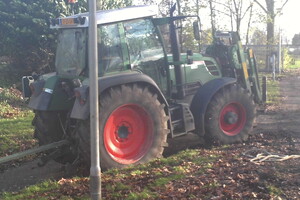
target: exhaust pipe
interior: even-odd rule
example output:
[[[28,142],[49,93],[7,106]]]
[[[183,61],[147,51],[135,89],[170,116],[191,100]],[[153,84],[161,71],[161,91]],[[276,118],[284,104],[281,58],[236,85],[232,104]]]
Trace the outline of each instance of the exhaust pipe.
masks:
[[[176,4],[174,4],[170,10],[170,16],[171,20],[170,25],[170,33],[171,47],[173,58],[175,73],[176,84],[177,94],[177,98],[182,99],[184,98],[185,94],[183,84],[183,75],[180,62],[180,49],[179,44],[177,31],[175,23],[175,20],[173,20],[173,14],[176,8]]]

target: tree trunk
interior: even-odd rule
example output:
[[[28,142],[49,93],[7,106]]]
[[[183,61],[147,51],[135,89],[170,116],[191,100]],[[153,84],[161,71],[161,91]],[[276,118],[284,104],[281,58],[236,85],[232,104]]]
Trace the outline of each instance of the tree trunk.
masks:
[[[214,36],[216,31],[215,26],[215,17],[213,4],[212,0],[209,0],[210,12],[211,21],[212,33],[213,38]]]
[[[267,15],[268,19],[267,20],[267,44],[269,45],[273,45],[274,43],[274,29],[275,19],[274,4],[274,0],[266,0],[267,10],[268,11]]]
[[[183,52],[183,44],[182,46],[183,42],[183,36],[182,38],[183,33],[182,20],[179,20],[178,24],[179,24],[180,31],[179,32],[179,37],[180,51]],[[180,0],[176,0],[177,5],[178,9],[178,16],[181,16],[182,12],[181,14],[181,7]]]

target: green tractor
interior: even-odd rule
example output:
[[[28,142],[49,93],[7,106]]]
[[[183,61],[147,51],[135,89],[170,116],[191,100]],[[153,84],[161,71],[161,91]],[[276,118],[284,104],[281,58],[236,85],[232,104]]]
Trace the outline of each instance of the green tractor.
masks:
[[[99,112],[100,156],[102,168],[122,167],[132,164],[142,163],[161,156],[167,144],[167,139],[185,135],[190,132],[205,138],[207,143],[227,144],[245,141],[250,133],[252,128],[256,113],[255,103],[261,103],[261,95],[254,55],[251,50],[244,51],[238,34],[234,32],[217,32],[214,43],[208,47],[205,54],[188,50],[182,54],[177,32],[177,22],[181,20],[192,19],[188,16],[173,16],[174,7],[171,11],[170,17],[156,18],[157,6],[137,6],[120,9],[97,12],[98,41],[99,95],[100,93]],[[47,74],[23,77],[23,92],[25,97],[30,97],[29,106],[36,113],[32,123],[35,127],[34,135],[42,145],[62,140],[69,140],[71,144],[59,150],[49,152],[48,156],[61,163],[73,162],[79,159],[89,164],[90,160],[89,82],[88,71],[88,12],[68,17],[51,20],[51,27],[59,30],[55,64],[56,72]],[[191,40],[200,39],[199,21],[198,17],[194,17],[194,36]]]

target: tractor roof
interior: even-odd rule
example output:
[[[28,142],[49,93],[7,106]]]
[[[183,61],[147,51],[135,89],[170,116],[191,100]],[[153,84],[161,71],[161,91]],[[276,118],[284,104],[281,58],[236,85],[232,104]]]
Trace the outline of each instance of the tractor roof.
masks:
[[[111,10],[105,10],[97,11],[96,14],[96,20],[97,24],[106,24],[116,22],[117,22],[134,19],[149,17],[157,15],[158,8],[154,5],[145,5],[141,6],[134,6]],[[65,28],[84,27],[88,27],[89,22],[88,24],[89,13],[87,11],[86,13],[82,13],[71,16],[70,16],[63,18],[53,19],[52,18],[50,27],[53,28]]]

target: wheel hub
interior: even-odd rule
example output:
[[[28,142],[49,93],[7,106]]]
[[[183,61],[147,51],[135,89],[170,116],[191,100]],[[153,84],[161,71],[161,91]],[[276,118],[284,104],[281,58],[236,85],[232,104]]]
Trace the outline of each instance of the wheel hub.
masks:
[[[229,136],[234,136],[240,133],[243,129],[246,123],[246,111],[242,104],[241,104],[237,102],[232,102],[223,107],[223,108],[220,113],[219,120],[220,118],[220,128],[223,132],[225,134]]]
[[[234,112],[229,112],[225,114],[224,119],[227,124],[233,124],[237,123],[238,119],[238,115]]]
[[[119,128],[118,126],[117,133],[118,138],[123,139],[127,139],[129,134],[130,134],[129,127],[123,124],[123,126],[122,124]]]

